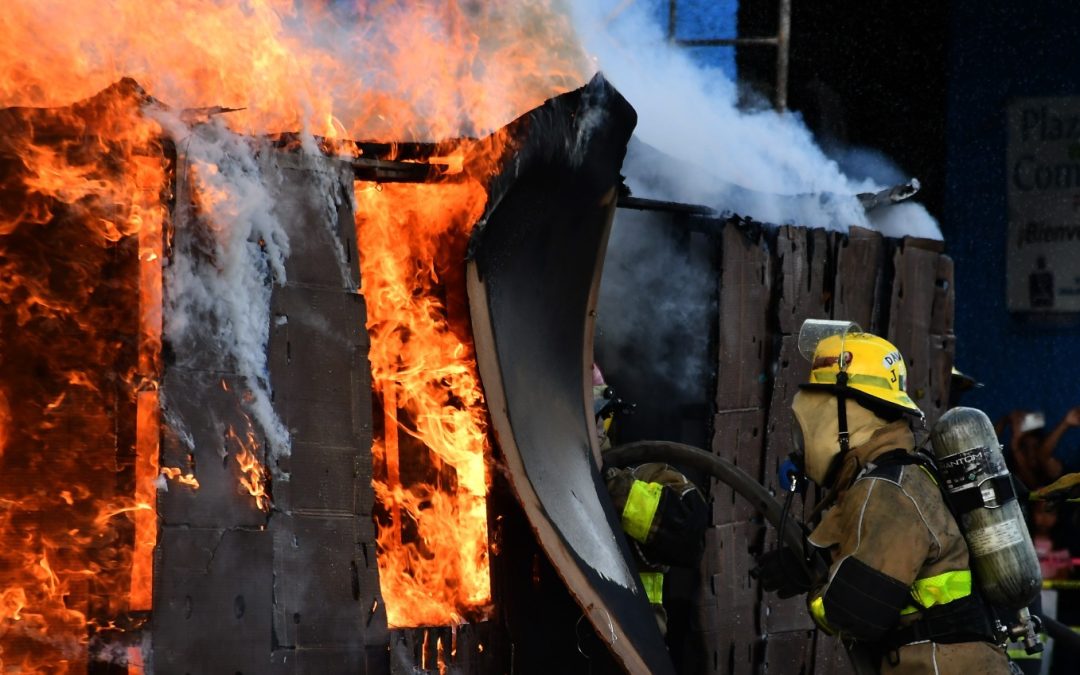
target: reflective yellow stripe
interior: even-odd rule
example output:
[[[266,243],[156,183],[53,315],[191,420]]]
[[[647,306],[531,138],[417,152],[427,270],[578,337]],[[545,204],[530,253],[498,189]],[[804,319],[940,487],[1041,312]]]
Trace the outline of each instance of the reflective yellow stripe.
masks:
[[[663,580],[664,576],[662,572],[640,572],[640,577],[647,596],[651,604],[662,604]]]
[[[937,605],[942,605],[969,596],[972,589],[972,578],[970,570],[958,570],[916,580],[911,588],[911,594],[917,604],[908,606],[902,610],[901,614],[910,614]]]
[[[644,544],[652,527],[653,520],[660,500],[663,487],[658,483],[650,483],[634,480],[622,512],[621,520],[624,531],[631,537]]]
[[[817,625],[828,634],[834,634],[835,630],[829,625],[826,619],[822,596],[817,596],[810,601],[809,608],[811,616]]]
[[[848,385],[859,384],[887,389],[896,391],[887,378],[863,374],[848,374]],[[837,372],[825,371],[818,370],[812,372],[812,380],[817,383],[835,384],[837,381]]]

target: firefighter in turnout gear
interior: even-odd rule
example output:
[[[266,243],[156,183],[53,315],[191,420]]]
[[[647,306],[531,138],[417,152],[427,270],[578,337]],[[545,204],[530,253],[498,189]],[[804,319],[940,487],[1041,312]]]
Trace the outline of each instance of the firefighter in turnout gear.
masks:
[[[666,635],[667,615],[663,605],[664,576],[671,566],[696,567],[704,551],[704,532],[708,523],[708,507],[703,494],[684,474],[665,463],[649,462],[626,468],[610,467],[604,472],[605,484],[629,541],[642,585],[655,614],[661,633]],[[600,371],[594,363],[593,370],[594,410],[598,439],[602,452],[611,449],[612,424],[616,412],[632,408],[618,399],[606,384]]]
[[[704,533],[708,519],[708,507],[700,490],[680,472],[665,463],[647,463],[628,468],[609,468],[605,473],[606,485],[631,546],[642,583],[662,633],[666,634],[667,614],[663,607],[663,593],[664,575],[671,566],[693,567],[697,565],[704,551]]]
[[[853,323],[808,321],[800,335],[800,350],[812,361],[810,379],[794,397],[792,408],[796,422],[796,445],[801,443],[806,476],[825,489],[835,501],[808,539],[812,547],[804,553],[781,548],[762,555],[755,573],[765,589],[787,597],[806,592],[810,614],[822,629],[857,644],[874,655],[882,674],[932,673],[939,674],[1010,673],[1004,650],[998,646],[990,613],[973,585],[968,547],[930,468],[918,458],[911,421],[922,419],[922,413],[906,392],[907,368],[898,350],[886,340],[860,331]],[[797,572],[796,555],[821,555],[830,567],[825,583],[818,585]]]

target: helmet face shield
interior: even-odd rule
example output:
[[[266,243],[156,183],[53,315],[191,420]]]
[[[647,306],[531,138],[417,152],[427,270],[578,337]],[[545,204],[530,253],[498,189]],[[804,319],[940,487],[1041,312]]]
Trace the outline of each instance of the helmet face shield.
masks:
[[[847,333],[861,333],[862,329],[855,322],[831,320],[807,319],[802,325],[799,332],[797,344],[800,353],[808,362],[813,362],[814,356],[819,344],[826,339],[837,335],[841,337],[841,345]],[[841,355],[845,352],[841,349]]]

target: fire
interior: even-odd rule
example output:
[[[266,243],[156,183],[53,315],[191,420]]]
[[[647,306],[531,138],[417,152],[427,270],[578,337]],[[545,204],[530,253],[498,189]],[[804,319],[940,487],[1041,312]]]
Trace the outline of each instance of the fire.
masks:
[[[477,370],[465,295],[464,262],[469,233],[487,206],[487,179],[497,172],[510,140],[498,133],[483,142],[462,142],[450,153],[428,160],[446,167],[454,180],[433,185],[357,183],[355,194],[362,288],[366,300],[373,387],[378,397],[375,440],[373,444],[374,484],[381,511],[377,519],[380,580],[391,627],[452,625],[489,616],[491,595],[486,497],[490,478],[490,445],[487,415]],[[560,50],[568,30],[546,3],[521,3],[528,20],[515,31],[477,30],[467,13],[452,3],[442,14],[428,17],[451,36],[450,44],[417,37],[415,24],[392,27],[403,35],[396,43],[409,46],[409,56],[393,63],[402,90],[378,120],[390,138],[416,138],[417,125],[408,112],[430,104],[434,113],[424,120],[421,140],[435,140],[490,130],[533,107],[583,80],[574,49]],[[546,44],[524,29],[565,31],[562,37],[546,33]],[[471,68],[482,62],[489,77],[475,77]]]
[[[175,467],[161,467],[161,475],[168,479],[173,480],[182,485],[186,485],[197,490],[200,485],[193,472],[189,471],[185,473],[183,470]]]
[[[422,141],[484,135],[545,100],[584,81],[583,61],[565,19],[544,0],[497,3],[359,1],[353,6],[332,2],[177,0],[173,2],[17,0],[4,6],[0,49],[0,183],[0,624],[0,670],[23,672],[85,672],[98,634],[115,629],[114,617],[151,608],[152,551],[157,539],[156,489],[163,479],[197,489],[194,467],[160,467],[157,382],[161,371],[162,277],[170,168],[162,139],[182,140],[183,127],[165,128],[159,112],[168,106],[185,125],[221,113],[232,131],[257,135],[300,131],[305,151],[361,152],[347,140]],[[464,144],[433,161],[457,178],[435,185],[356,185],[357,222],[372,343],[371,367],[384,414],[384,432],[373,449],[387,476],[374,485],[391,526],[380,528],[380,567],[388,613],[393,625],[447,624],[485,616],[490,604],[486,505],[489,435],[470,337],[462,276],[466,236],[487,203],[485,180],[496,170],[502,144]],[[234,433],[239,483],[263,511],[269,509],[268,478],[252,435]],[[207,189],[197,196],[204,207],[224,197]],[[192,171],[209,178],[217,167],[200,163]]]
[[[484,616],[490,600],[486,497],[488,480],[485,458],[489,453],[487,419],[473,355],[464,296],[464,255],[468,229],[481,214],[487,199],[484,186],[472,180],[448,185],[359,185],[356,195],[362,290],[366,299],[373,385],[382,403],[382,432],[373,443],[377,496],[386,513],[379,530],[379,573],[391,626],[446,625]]]
[[[268,511],[271,504],[270,496],[267,489],[268,483],[268,477],[266,469],[258,459],[260,445],[257,440],[254,429],[248,419],[248,430],[242,439],[230,425],[225,438],[239,449],[234,456],[240,469],[239,485],[251,495],[257,507],[263,511]]]
[[[0,355],[0,426],[5,430],[0,470],[0,666],[18,672],[85,672],[95,633],[113,630],[113,618],[123,612],[149,608],[149,559],[156,536],[153,503],[156,470],[152,450],[139,441],[137,408],[146,414],[157,405],[142,394],[153,396],[159,346],[150,305],[160,293],[160,262],[139,257],[139,240],[160,241],[165,212],[161,197],[165,174],[156,126],[138,113],[144,95],[128,83],[71,108],[53,111],[8,110],[0,113],[0,189],[7,195],[0,206]]]

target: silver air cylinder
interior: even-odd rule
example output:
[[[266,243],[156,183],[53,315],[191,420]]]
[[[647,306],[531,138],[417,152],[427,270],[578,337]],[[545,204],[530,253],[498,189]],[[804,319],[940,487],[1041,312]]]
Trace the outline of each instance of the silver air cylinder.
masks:
[[[1019,610],[1029,605],[1038,594],[1042,583],[1040,565],[1020,508],[1015,496],[1009,474],[992,423],[982,411],[972,408],[958,407],[945,412],[931,432],[931,440],[940,476],[952,507],[961,520],[960,524],[971,555],[971,564],[977,585],[987,600],[994,605]]]

